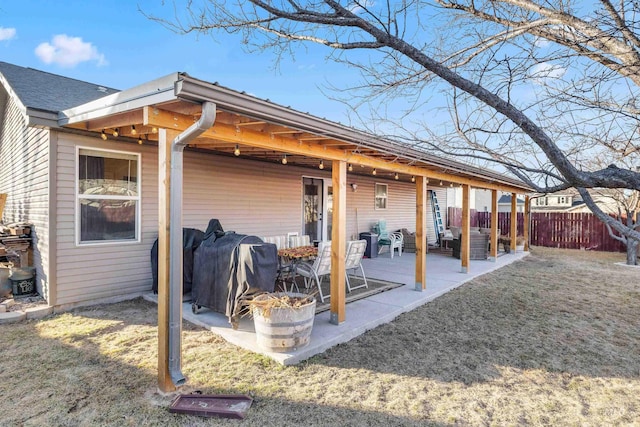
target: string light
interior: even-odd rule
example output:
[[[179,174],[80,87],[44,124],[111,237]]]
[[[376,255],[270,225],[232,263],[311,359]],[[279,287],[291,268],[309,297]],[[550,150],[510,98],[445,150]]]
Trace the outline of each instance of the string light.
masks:
[[[412,176],[411,178],[411,182],[415,182],[416,180],[415,176]]]
[[[137,133],[135,126],[136,125],[132,125],[131,128],[131,133],[132,135],[136,135]]]
[[[377,170],[375,167],[372,172],[372,175],[375,175],[373,176],[377,175]]]
[[[348,165],[348,171],[351,172],[353,171],[353,166],[350,162]]]
[[[152,127],[152,128],[151,130],[153,134],[156,134],[158,131],[157,127]]]
[[[139,136],[138,141],[137,140],[138,144],[142,145],[143,143],[142,136]]]
[[[442,186],[443,184],[442,180],[440,180],[439,185]]]
[[[324,165],[323,160],[320,160],[319,167],[319,169],[322,169],[320,170],[324,169]]]
[[[236,156],[240,156],[240,149],[238,144],[235,145],[234,154]]]
[[[282,159],[281,162],[284,165],[286,165],[288,162],[286,154],[284,154]]]
[[[450,187],[453,188],[454,186],[454,184],[452,183],[450,183]]]
[[[107,139],[107,133],[106,135],[104,128],[101,133],[101,138],[106,141]]]
[[[116,127],[113,133],[113,136],[116,137],[120,136],[119,135],[119,129],[117,128]]]
[[[425,183],[428,184],[429,184],[429,179],[427,178],[425,178]],[[414,180],[415,182],[415,177]]]
[[[395,180],[399,180],[399,176],[398,173],[395,173],[394,178]]]

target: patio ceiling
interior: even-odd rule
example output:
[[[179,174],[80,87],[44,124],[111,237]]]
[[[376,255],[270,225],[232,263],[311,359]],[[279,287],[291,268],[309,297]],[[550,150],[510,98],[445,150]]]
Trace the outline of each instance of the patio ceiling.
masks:
[[[58,122],[62,127],[105,134],[108,140],[138,141],[144,144],[157,143],[159,127],[182,132],[201,117],[201,102],[207,101],[216,103],[216,120],[212,127],[188,145],[193,149],[212,151],[221,155],[244,157],[274,163],[281,163],[286,154],[287,165],[318,169],[322,160],[325,170],[331,170],[331,162],[335,160],[344,161],[351,165],[353,174],[372,175],[382,179],[396,179],[410,183],[413,176],[424,176],[443,185],[469,184],[476,187],[523,193],[532,191],[525,184],[511,177],[439,157],[341,125],[210,83],[192,78],[183,73],[176,73],[157,80],[60,113]]]

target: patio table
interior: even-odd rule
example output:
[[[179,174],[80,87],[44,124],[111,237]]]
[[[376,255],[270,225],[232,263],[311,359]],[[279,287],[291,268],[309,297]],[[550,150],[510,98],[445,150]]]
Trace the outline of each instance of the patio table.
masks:
[[[299,263],[307,259],[316,257],[318,253],[318,248],[314,246],[299,246],[301,247],[287,248],[278,250],[278,255],[280,259],[280,266],[281,266],[279,278],[281,280],[286,292],[286,279],[282,273],[285,266],[289,269],[287,277],[291,282],[291,292],[294,286],[298,288],[295,281],[296,267]]]

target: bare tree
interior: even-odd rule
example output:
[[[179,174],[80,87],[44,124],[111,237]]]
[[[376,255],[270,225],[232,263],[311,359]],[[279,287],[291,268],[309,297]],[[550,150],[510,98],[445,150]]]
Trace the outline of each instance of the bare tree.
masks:
[[[597,207],[585,188],[613,188],[640,190],[640,172],[621,163],[640,165],[639,121],[640,48],[638,2],[547,0],[407,0],[380,2],[357,0],[347,3],[334,0],[299,1],[293,0],[252,0],[229,4],[224,0],[190,0],[182,7],[174,3],[175,16],[171,19],[150,16],[176,31],[209,33],[219,30],[241,33],[247,49],[273,49],[277,57],[292,51],[297,43],[314,43],[327,46],[329,58],[359,69],[363,82],[351,89],[349,102],[356,115],[362,115],[362,123],[376,123],[377,130],[392,129],[395,138],[451,156],[465,156],[476,163],[495,162],[542,193],[576,187],[589,207],[610,228],[612,235],[635,243],[629,246],[635,261],[640,234],[636,227],[611,217]],[[426,120],[419,120],[432,97],[446,95],[453,127],[433,129]],[[400,98],[406,103],[401,115],[389,116],[387,107]],[[588,161],[596,157],[607,160],[607,167],[591,168]]]

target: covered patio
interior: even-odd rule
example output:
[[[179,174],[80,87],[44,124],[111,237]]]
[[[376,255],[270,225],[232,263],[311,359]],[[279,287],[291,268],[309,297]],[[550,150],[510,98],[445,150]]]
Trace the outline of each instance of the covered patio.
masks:
[[[193,315],[190,302],[183,303],[183,318],[189,322],[207,329],[231,343],[247,350],[264,355],[283,365],[293,365],[323,352],[332,347],[350,340],[380,325],[390,322],[401,314],[412,310],[482,275],[524,258],[529,252],[516,252],[500,256],[494,261],[483,260],[471,261],[472,268],[466,274],[460,272],[460,260],[441,254],[427,254],[427,273],[428,287],[422,291],[415,291],[415,253],[405,253],[392,259],[387,252],[373,259],[363,258],[363,265],[367,278],[403,283],[402,286],[349,303],[346,308],[350,321],[336,326],[330,322],[330,311],[325,311],[316,315],[309,345],[291,352],[281,353],[266,351],[257,345],[253,321],[249,316],[242,319],[237,330],[232,329],[227,316],[207,309]],[[147,294],[144,298],[157,303],[157,295]]]

